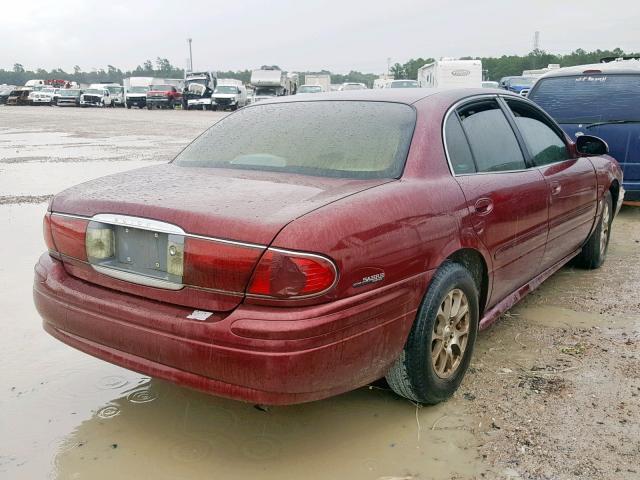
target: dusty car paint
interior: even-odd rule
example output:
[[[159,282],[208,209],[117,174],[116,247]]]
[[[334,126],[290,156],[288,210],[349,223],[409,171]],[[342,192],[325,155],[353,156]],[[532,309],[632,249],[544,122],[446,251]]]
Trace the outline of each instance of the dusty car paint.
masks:
[[[71,221],[64,236],[54,239],[62,262],[44,253],[36,267],[34,298],[49,333],[80,350],[129,368],[215,394],[260,403],[299,403],[347,391],[383,376],[402,349],[432,275],[445,260],[470,251],[484,260],[480,328],[488,326],[502,313],[579,252],[595,223],[599,198],[620,179],[620,169],[612,159],[577,157],[559,166],[528,170],[513,177],[500,173],[463,177],[451,175],[442,138],[442,120],[451,107],[463,98],[489,94],[485,90],[426,92],[388,89],[384,100],[411,103],[419,115],[402,178],[384,181],[323,179],[261,172],[204,171],[168,165],[115,176],[76,187],[57,196],[53,202],[51,221],[65,222],[77,215],[82,223],[96,213],[111,212],[156,219],[181,226],[186,232],[215,238],[320,254],[334,261],[340,275],[332,290],[312,298],[280,300],[245,296],[243,292],[228,292],[186,287],[178,292],[155,289],[103,276],[87,264],[74,238],[82,238],[82,229]],[[551,211],[551,248],[547,250],[547,205],[553,201],[544,176],[563,183],[566,193]],[[479,215],[476,200],[490,198],[494,206],[491,217]],[[188,319],[194,309],[212,310],[206,321]],[[382,272],[385,280],[359,286],[359,281]],[[540,175],[536,188],[525,189],[527,175]],[[376,100],[378,95],[355,93],[353,99]],[[334,97],[317,94],[314,100]],[[154,188],[143,188],[153,178]]]

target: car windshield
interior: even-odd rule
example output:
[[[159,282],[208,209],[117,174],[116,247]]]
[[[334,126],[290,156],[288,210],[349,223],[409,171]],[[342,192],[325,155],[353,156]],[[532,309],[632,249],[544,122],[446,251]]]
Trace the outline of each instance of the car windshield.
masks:
[[[365,87],[363,85],[359,84],[344,84],[342,88],[344,89],[342,90],[358,90],[365,89]]]
[[[135,87],[130,87],[128,90],[129,93],[146,93],[149,89],[149,87],[141,86],[133,86]]]
[[[299,88],[298,93],[318,93],[322,91],[322,87],[320,86],[308,85],[304,85]]]
[[[417,88],[418,86],[418,82],[416,81],[410,80],[407,80],[403,81],[395,81],[391,82],[390,87],[391,88]]]
[[[110,93],[115,94],[119,93],[121,92],[123,87],[119,86],[107,86],[105,87]]]
[[[589,123],[625,120],[640,121],[640,74],[617,74],[611,75],[603,74],[542,78],[527,97],[538,104],[560,123]]]
[[[242,110],[219,121],[184,150],[175,160],[176,165],[184,166],[257,170],[346,178],[396,178],[401,175],[407,155],[416,120],[415,111],[409,105],[381,102],[339,101],[297,102],[259,105]]]
[[[206,78],[200,78],[196,79],[189,79],[184,82],[188,85],[193,84],[207,85],[208,81]]]
[[[521,86],[532,86],[534,82],[535,79],[528,77],[515,77],[507,81],[508,84],[512,86],[514,85]]]
[[[256,87],[255,92],[256,95],[275,96],[278,94],[279,88],[280,87]]]
[[[214,93],[229,94],[234,94],[238,93],[238,87],[234,86],[224,85],[220,85],[222,86],[217,86],[214,91]]]
[[[84,91],[84,94],[88,94],[103,95],[103,90],[97,89],[88,89]]]
[[[64,89],[59,92],[61,96],[69,96],[69,97],[73,96],[77,96],[80,92],[79,90],[73,89]]]
[[[150,90],[155,91],[170,91],[172,90],[172,86],[168,85],[151,85],[150,88]]]

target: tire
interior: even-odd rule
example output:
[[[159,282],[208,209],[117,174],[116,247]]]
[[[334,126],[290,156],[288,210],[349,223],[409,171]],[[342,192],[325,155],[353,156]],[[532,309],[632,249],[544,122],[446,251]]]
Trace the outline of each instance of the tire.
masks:
[[[386,375],[386,379],[390,387],[399,395],[414,401],[426,404],[437,404],[449,398],[457,389],[465,374],[470,362],[477,334],[479,316],[478,301],[478,289],[472,276],[467,269],[458,263],[447,261],[436,272],[424,297],[402,353]],[[452,317],[458,317],[466,299],[467,310],[457,321]],[[468,332],[453,342],[448,333],[456,337],[456,332]],[[435,349],[440,349],[440,353],[437,357],[438,361],[431,359]],[[441,338],[434,337],[435,330],[439,330]],[[447,352],[453,352],[453,356],[449,357]],[[448,302],[449,310],[446,314]]]
[[[126,107],[127,109],[131,109],[132,108],[130,104],[127,104]]]
[[[602,202],[602,213],[594,230],[580,253],[575,259],[574,263],[577,267],[587,269],[597,269],[604,263],[609,244],[611,229],[611,225],[613,218],[613,205],[611,193],[608,190],[603,197]]]
[[[152,109],[152,105],[148,105],[145,107],[149,110],[151,110]]]

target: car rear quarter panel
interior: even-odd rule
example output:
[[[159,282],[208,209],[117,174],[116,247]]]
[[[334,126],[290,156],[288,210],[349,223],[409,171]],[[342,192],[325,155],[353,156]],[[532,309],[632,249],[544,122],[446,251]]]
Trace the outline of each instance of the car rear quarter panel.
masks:
[[[334,260],[340,273],[338,284],[331,294],[334,298],[343,298],[414,277],[436,269],[453,253],[464,248],[471,248],[480,252],[487,263],[488,256],[474,233],[463,193],[449,170],[444,152],[441,133],[442,116],[455,99],[446,98],[416,104],[418,114],[416,128],[402,178],[342,199],[305,215],[286,226],[275,238],[271,246],[323,253]],[[361,286],[357,284],[364,278],[378,273],[384,273],[384,281]],[[418,292],[418,302],[425,292]]]

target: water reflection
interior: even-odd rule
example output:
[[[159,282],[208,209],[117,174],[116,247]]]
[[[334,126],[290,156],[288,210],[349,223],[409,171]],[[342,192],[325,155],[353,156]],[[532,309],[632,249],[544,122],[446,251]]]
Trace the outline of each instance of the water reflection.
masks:
[[[119,395],[82,422],[62,441],[54,463],[54,476],[59,479],[144,478],[164,479],[225,478],[243,479],[326,478],[342,478],[347,479],[391,477],[451,478],[454,473],[463,478],[474,477],[478,470],[474,437],[470,430],[471,419],[459,415],[455,403],[421,409],[385,390],[365,388],[328,400],[295,406],[257,408],[252,405],[218,398],[181,388],[163,381],[146,379],[140,385],[122,384],[121,379],[112,378],[99,380],[98,385],[120,385]]]

